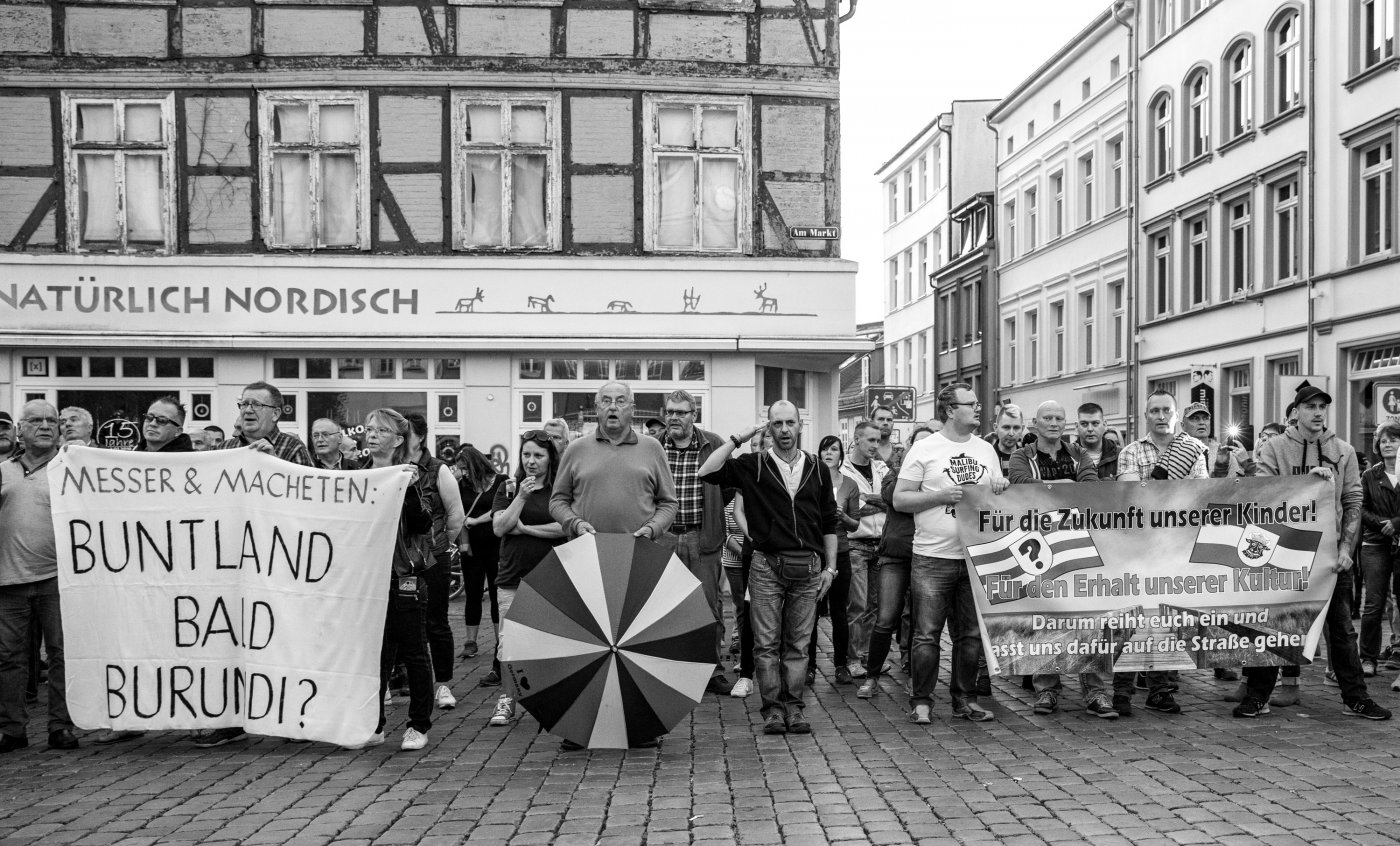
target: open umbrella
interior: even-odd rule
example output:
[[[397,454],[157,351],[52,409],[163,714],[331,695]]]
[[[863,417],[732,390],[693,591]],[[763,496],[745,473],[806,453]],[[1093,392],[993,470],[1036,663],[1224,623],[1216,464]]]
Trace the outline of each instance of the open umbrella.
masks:
[[[667,733],[698,704],[714,668],[715,619],[698,581],[672,553],[656,543],[624,534],[587,534],[556,548],[523,579],[502,625],[500,662],[520,704],[548,731],[590,748],[627,748]]]

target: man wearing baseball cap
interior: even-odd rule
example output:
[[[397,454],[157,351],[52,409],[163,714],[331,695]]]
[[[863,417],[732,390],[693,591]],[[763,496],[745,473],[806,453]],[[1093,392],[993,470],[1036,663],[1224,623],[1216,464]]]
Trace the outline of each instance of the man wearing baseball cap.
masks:
[[[7,458],[15,451],[14,425],[12,417],[8,411],[0,411],[0,460]]]
[[[1259,454],[1258,475],[1317,475],[1333,483],[1338,521],[1337,579],[1327,612],[1325,632],[1330,667],[1325,680],[1340,687],[1346,714],[1373,720],[1388,720],[1392,713],[1368,698],[1356,637],[1351,621],[1353,554],[1359,535],[1363,494],[1355,449],[1326,429],[1326,418],[1333,399],[1323,390],[1305,381],[1297,390],[1294,402],[1298,415],[1297,425],[1289,426],[1283,435],[1271,439]],[[1250,694],[1232,711],[1235,717],[1254,717],[1267,713],[1279,669],[1275,667],[1251,667],[1244,669]],[[1296,682],[1291,703],[1296,702]]]

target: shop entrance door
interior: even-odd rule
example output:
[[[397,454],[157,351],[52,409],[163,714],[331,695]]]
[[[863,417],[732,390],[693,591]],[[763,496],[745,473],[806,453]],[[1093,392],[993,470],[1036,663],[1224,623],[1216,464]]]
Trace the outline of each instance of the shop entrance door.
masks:
[[[74,406],[84,408],[92,414],[94,422],[93,442],[95,446],[112,449],[134,450],[141,441],[141,418],[152,402],[161,397],[173,394],[178,395],[178,390],[106,390],[60,389],[57,393],[58,409]]]

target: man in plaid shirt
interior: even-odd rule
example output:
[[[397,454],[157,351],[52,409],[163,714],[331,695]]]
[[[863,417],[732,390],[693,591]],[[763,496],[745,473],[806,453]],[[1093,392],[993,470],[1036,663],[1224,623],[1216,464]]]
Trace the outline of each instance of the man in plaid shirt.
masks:
[[[718,621],[722,621],[721,581],[723,577],[721,554],[726,538],[724,506],[726,497],[719,487],[700,482],[698,469],[723,440],[720,436],[696,427],[696,399],[685,390],[675,390],[666,397],[664,406],[665,428],[661,442],[674,483],[678,505],[677,515],[666,533],[658,542],[673,547],[677,556],[700,582],[705,595]],[[715,669],[706,690],[722,695],[729,694],[733,686],[726,677],[720,660],[723,652],[723,624],[715,626]]]
[[[260,381],[246,385],[237,404],[240,413],[241,433],[221,443],[219,449],[234,449],[246,446],[289,462],[309,467],[314,467],[310,454],[304,443],[293,435],[280,432],[276,424],[281,417],[284,401],[281,393],[274,385]]]

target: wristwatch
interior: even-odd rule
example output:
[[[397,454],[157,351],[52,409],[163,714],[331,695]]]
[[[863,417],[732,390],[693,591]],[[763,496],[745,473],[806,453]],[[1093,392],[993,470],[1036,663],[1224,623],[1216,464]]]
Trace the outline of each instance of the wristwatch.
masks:
[[[835,577],[839,574],[837,570],[828,568],[823,571]]]

